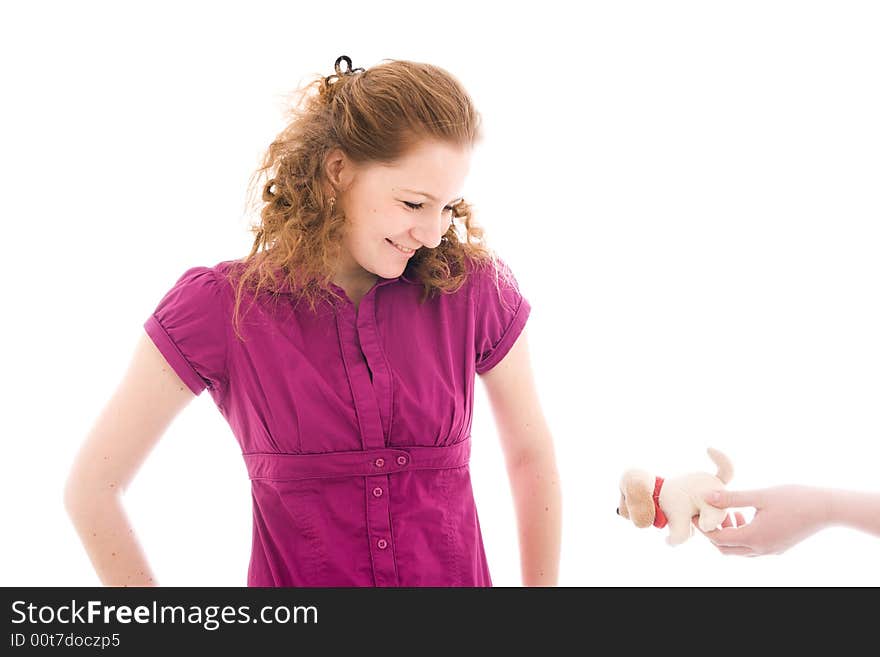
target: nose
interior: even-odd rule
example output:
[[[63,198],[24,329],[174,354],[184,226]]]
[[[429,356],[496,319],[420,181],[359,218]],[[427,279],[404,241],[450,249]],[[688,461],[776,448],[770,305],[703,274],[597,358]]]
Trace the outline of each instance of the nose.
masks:
[[[437,214],[426,212],[423,219],[417,223],[415,227],[410,231],[414,239],[428,248],[436,248],[441,242],[442,237],[448,230],[452,222],[451,212],[446,211],[441,211],[438,216]]]

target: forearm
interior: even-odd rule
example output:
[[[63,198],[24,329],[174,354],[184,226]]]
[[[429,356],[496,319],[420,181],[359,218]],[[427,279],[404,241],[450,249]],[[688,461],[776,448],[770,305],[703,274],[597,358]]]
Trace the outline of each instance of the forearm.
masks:
[[[880,537],[880,493],[874,493],[837,489],[829,489],[830,524],[848,527],[869,533]]]
[[[521,559],[523,586],[557,586],[560,555],[561,535],[561,494],[558,473],[552,451],[523,459],[508,469],[516,511]]]
[[[83,490],[69,489],[65,495],[65,507],[99,578],[105,586],[159,586],[154,575],[128,521],[119,495],[114,493],[90,492]]]

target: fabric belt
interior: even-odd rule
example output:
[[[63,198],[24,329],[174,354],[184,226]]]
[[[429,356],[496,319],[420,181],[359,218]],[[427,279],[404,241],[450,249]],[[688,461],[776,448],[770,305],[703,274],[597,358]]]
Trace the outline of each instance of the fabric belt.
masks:
[[[266,452],[242,453],[251,480],[262,480],[281,481],[328,477],[380,475],[412,470],[449,469],[463,466],[469,462],[471,443],[470,436],[450,446],[417,446],[391,447],[363,450],[309,454],[272,453]]]

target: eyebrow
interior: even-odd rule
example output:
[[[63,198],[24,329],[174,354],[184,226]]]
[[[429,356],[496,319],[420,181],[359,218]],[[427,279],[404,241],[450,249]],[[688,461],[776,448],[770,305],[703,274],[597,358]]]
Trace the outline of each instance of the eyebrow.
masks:
[[[403,191],[415,194],[424,196],[428,198],[436,203],[440,203],[438,199],[432,195],[427,193],[414,190],[404,189],[402,187],[401,191]],[[451,205],[455,205],[463,200],[463,197],[459,197],[449,204]]]

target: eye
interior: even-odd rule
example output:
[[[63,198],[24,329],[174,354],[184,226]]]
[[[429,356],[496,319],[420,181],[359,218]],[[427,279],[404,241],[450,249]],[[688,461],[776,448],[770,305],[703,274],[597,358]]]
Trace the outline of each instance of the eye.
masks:
[[[404,203],[408,209],[413,210],[418,210],[422,208],[424,204],[422,203],[413,203],[404,201]],[[444,212],[452,212],[454,208],[451,206],[447,206],[444,208]]]

